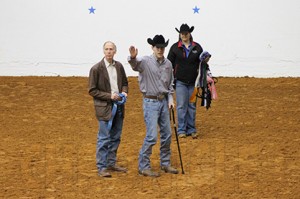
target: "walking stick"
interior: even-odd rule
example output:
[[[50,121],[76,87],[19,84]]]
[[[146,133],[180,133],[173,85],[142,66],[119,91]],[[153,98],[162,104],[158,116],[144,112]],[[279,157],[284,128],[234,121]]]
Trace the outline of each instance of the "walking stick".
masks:
[[[180,161],[182,172],[183,175],[184,173],[184,172],[182,160],[180,148],[178,137],[176,124],[175,120],[174,111],[173,107],[171,107],[172,116],[173,124],[175,132],[175,133],[177,144],[179,155]],[[170,115],[170,121],[171,119],[171,113]]]

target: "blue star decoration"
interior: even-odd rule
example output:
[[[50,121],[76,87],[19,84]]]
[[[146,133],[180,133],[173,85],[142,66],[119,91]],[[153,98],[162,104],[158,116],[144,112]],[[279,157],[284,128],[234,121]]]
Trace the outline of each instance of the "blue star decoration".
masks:
[[[194,14],[197,13],[199,14],[200,7],[199,9],[196,5],[193,9],[194,10]]]
[[[95,14],[95,9],[96,11],[95,7],[94,9],[92,5],[90,9],[89,7],[89,12],[90,10],[89,14]]]

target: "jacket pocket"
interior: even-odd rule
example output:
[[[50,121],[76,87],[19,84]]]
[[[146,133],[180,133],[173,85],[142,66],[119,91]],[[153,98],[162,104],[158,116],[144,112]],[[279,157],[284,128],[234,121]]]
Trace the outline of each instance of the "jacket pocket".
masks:
[[[112,107],[110,103],[106,101],[96,100],[94,100],[94,105],[96,113],[96,117],[100,120],[109,120],[111,116],[111,109]]]
[[[94,99],[94,105],[97,106],[104,107],[102,106],[107,106],[107,101],[105,101]]]

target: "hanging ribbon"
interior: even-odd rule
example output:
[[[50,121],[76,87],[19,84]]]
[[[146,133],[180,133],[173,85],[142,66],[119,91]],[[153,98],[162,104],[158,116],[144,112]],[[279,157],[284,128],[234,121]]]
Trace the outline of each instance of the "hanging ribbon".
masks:
[[[207,77],[209,70],[208,68],[202,66],[202,62],[204,62],[207,57],[211,57],[211,54],[206,51],[205,51],[201,53],[199,57],[200,63],[199,62],[198,74],[195,83],[195,87],[193,92],[191,96],[190,97],[189,102],[192,103],[196,103],[197,95],[199,92],[199,88],[206,88],[207,86]]]
[[[109,121],[108,120],[108,124],[107,128],[109,132],[110,131],[112,127],[113,120],[116,114],[118,107],[118,105],[122,105],[122,104],[126,103],[126,96],[124,94],[120,93],[118,94],[121,99],[120,101],[114,101],[112,105],[113,106],[112,109],[112,115]]]

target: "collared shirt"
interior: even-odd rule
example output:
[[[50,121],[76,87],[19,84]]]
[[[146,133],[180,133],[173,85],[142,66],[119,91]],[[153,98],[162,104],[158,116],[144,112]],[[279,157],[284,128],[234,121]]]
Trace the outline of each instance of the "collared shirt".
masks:
[[[138,57],[135,59],[131,59],[129,55],[128,61],[134,71],[139,71],[139,78],[138,76],[139,81],[140,91],[145,95],[158,96],[162,94],[168,95],[168,100],[173,103],[173,98],[172,94],[174,93],[173,82],[174,78],[172,69],[173,70],[171,62],[168,59],[164,58],[162,62],[159,62],[153,54],[149,56]]]
[[[113,63],[109,63],[104,57],[104,61],[108,72],[110,83],[111,89],[111,93],[119,93],[119,91],[117,83],[117,72],[115,67],[115,63],[113,60]]]
[[[192,44],[193,43],[190,43],[187,49],[186,47],[183,43],[182,46],[185,51],[186,57],[190,56],[189,55]]]

